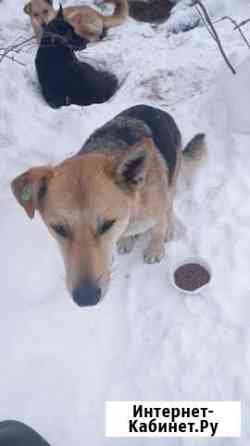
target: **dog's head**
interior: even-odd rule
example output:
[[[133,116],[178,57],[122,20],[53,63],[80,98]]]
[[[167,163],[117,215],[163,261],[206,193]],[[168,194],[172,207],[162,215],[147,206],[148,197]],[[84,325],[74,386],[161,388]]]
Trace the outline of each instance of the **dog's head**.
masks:
[[[117,242],[127,228],[131,216],[136,215],[136,204],[140,190],[145,178],[149,163],[148,144],[146,140],[130,148],[126,154],[122,153],[114,157],[110,154],[91,152],[68,159],[56,167],[45,166],[31,169],[14,179],[12,183],[12,190],[16,198],[30,218],[34,217],[35,211],[38,210],[50,233],[58,242],[65,264],[67,286],[75,302],[80,306],[96,305],[107,291],[111,279],[113,254]]]
[[[25,13],[31,17],[32,21],[34,21],[35,22],[37,26],[41,27],[43,23],[47,23],[54,18],[55,14],[53,7],[53,0],[32,0],[26,4],[23,9]]]
[[[57,43],[67,44],[74,50],[81,50],[85,48],[89,42],[88,40],[75,33],[74,29],[69,22],[65,20],[62,6],[61,5],[54,19],[47,24],[48,25],[43,26],[45,38],[47,40],[49,35],[51,36],[51,40]],[[59,36],[58,40],[55,36]]]

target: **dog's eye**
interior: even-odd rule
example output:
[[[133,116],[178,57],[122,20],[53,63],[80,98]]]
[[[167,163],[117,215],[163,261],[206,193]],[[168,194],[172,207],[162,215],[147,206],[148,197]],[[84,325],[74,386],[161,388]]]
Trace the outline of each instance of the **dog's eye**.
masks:
[[[47,15],[49,11],[48,10],[44,10],[43,13],[45,15]]]
[[[64,238],[67,238],[69,235],[67,230],[65,226],[63,225],[57,224],[59,225],[53,225],[51,226],[54,231],[54,232]]]
[[[99,226],[98,230],[98,234],[101,235],[102,235],[110,229],[114,225],[115,221],[116,220],[108,220],[104,222]]]
[[[39,16],[39,14],[38,13],[34,13],[34,17],[38,18]]]

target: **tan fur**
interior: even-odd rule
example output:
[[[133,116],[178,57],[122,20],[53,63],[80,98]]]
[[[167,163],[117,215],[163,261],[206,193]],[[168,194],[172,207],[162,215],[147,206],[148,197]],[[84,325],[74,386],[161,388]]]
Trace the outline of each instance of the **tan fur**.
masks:
[[[110,28],[123,24],[128,16],[128,5],[127,0],[104,0],[105,3],[111,3],[115,5],[114,13],[110,16],[105,16],[89,6],[79,6],[65,7],[63,10],[65,19],[73,26],[76,33],[85,38],[91,41],[98,41],[104,32]],[[47,23],[55,17],[56,12],[52,5],[46,0],[32,0],[24,6],[24,12],[30,16],[34,33],[39,39],[42,23]]]
[[[114,151],[114,154],[94,152],[79,154],[54,167],[49,166],[34,168],[15,178],[12,184],[12,190],[19,203],[23,206],[31,219],[37,209],[53,237],[57,240],[64,259],[67,285],[70,292],[84,280],[89,277],[98,284],[102,292],[102,297],[106,292],[110,282],[112,271],[112,257],[115,246],[122,252],[127,252],[132,249],[134,242],[133,236],[146,230],[151,229],[151,241],[144,253],[145,262],[152,263],[159,261],[163,258],[165,251],[164,243],[166,239],[171,218],[176,182],[182,158],[180,147],[177,153],[177,164],[170,186],[166,172],[167,167],[165,163],[151,138],[146,138],[133,146],[126,154]],[[124,167],[128,161],[139,155],[143,155],[145,160],[136,184],[127,184],[123,177]],[[101,236],[98,232],[98,221],[111,221],[115,221],[114,225]],[[66,239],[56,234],[54,229],[55,225],[64,225],[67,229],[69,235]],[[22,195],[24,188],[28,186],[32,188],[32,193],[30,198],[23,199]],[[42,198],[41,187],[45,185],[47,189]]]

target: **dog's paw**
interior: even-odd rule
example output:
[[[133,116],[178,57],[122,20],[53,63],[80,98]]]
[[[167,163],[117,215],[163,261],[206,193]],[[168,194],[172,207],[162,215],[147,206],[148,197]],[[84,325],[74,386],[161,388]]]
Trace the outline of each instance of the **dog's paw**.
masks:
[[[152,264],[161,262],[165,255],[165,248],[163,244],[162,244],[158,246],[152,243],[145,249],[143,257],[144,258],[144,262],[148,264]]]
[[[120,239],[117,243],[117,250],[119,254],[127,254],[131,252],[135,244],[136,237],[134,236],[127,236],[129,237],[124,237]]]
[[[186,232],[186,228],[180,220],[175,217],[175,219],[171,222],[165,238],[165,243],[170,240],[174,240],[177,241],[181,239],[185,236]]]

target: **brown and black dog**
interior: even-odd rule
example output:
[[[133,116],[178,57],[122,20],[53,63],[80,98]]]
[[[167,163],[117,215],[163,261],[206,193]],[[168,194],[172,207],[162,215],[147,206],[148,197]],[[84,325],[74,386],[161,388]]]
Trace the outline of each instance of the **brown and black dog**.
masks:
[[[115,5],[114,13],[110,16],[105,16],[90,6],[80,6],[64,7],[64,13],[65,19],[72,25],[76,33],[90,41],[98,41],[105,35],[108,29],[123,24],[126,20],[128,16],[128,5],[127,0],[104,0],[105,3],[111,3]],[[56,12],[53,6],[53,0],[32,0],[24,6],[24,12],[30,16],[34,34],[39,38],[42,26],[42,24],[48,24],[48,22],[55,18]]]
[[[118,246],[119,253],[128,253],[133,249],[137,234],[151,230],[151,240],[144,252],[144,260],[147,264],[161,261],[165,253],[165,242],[167,238],[177,178],[182,161],[186,159],[186,166],[191,168],[192,162],[200,158],[205,150],[204,134],[195,135],[183,152],[180,132],[173,118],[164,111],[144,105],[139,105],[124,111],[92,134],[78,153],[55,167],[47,166],[32,168],[12,181],[12,191],[31,219],[37,209],[53,237],[57,240],[63,256],[66,270],[66,282],[75,302],[81,306],[94,305],[98,303],[107,291],[111,277],[114,248]]]

